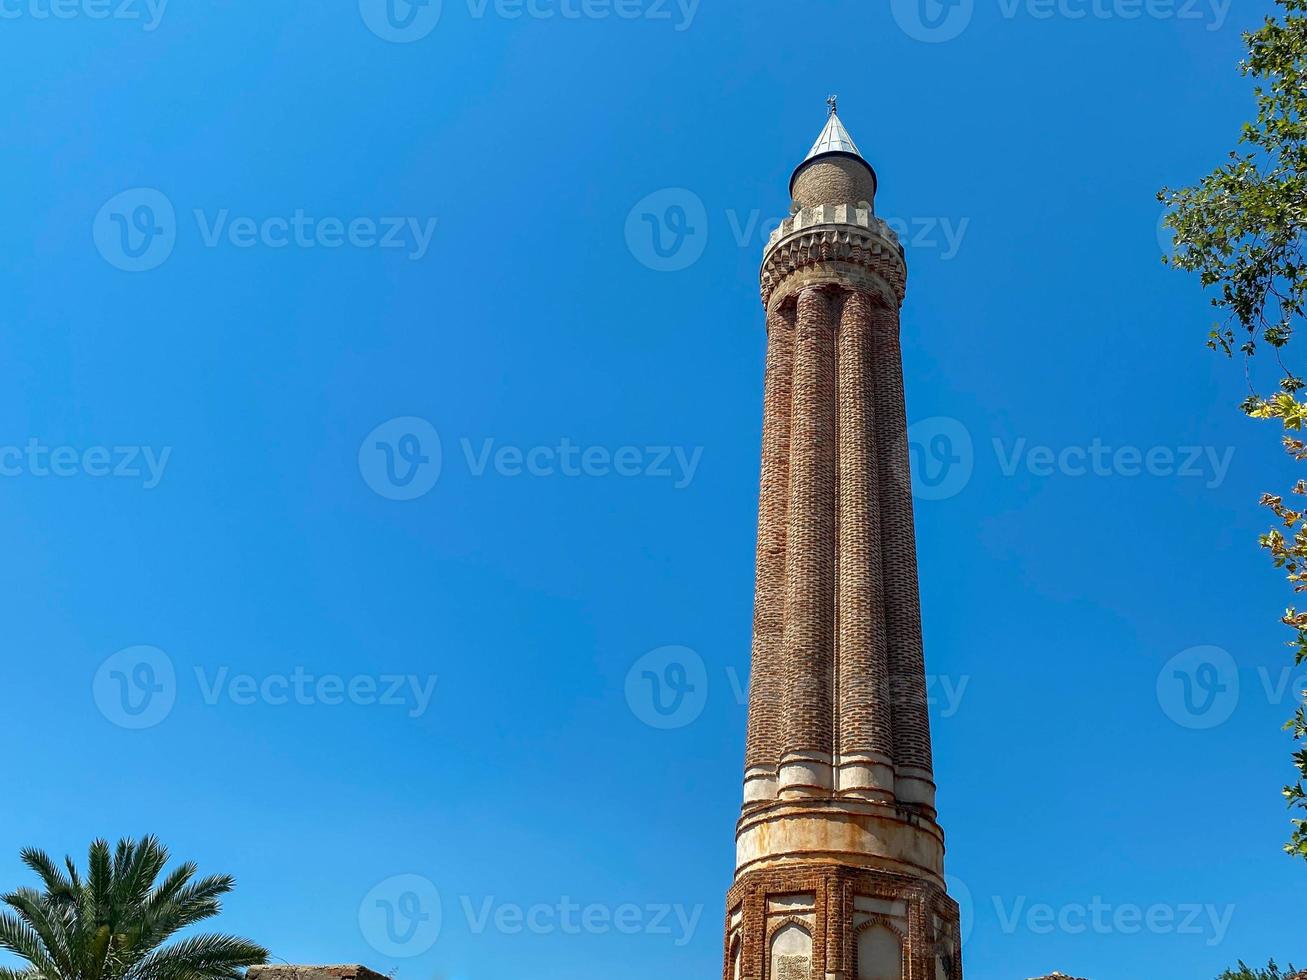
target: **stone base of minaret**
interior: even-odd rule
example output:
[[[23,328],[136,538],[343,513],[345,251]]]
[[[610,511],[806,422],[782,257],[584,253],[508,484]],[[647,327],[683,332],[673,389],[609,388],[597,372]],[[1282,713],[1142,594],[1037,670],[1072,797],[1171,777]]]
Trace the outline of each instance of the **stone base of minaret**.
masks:
[[[815,863],[780,865],[743,874],[728,893],[724,980],[962,980],[959,908],[940,886],[915,876]]]

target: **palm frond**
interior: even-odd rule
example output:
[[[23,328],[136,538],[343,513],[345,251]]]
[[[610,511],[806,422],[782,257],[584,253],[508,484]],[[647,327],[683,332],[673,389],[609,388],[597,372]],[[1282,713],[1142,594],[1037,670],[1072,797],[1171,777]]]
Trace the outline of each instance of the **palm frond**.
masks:
[[[68,896],[72,894],[74,887],[72,880],[61,871],[51,857],[45,852],[35,848],[25,848],[20,851],[20,858],[24,864],[40,876],[47,891],[53,896]]]
[[[244,968],[266,962],[269,955],[268,949],[243,939],[217,934],[202,934],[183,939],[174,944],[156,950],[140,962],[133,972],[134,977],[143,980],[193,980],[200,977],[215,980],[237,980]]]
[[[193,876],[197,873],[198,869],[194,862],[185,862],[168,873],[153,889],[145,902],[146,908],[155,905],[161,905],[171,901],[182,891]]]
[[[0,912],[0,949],[5,949],[28,961],[32,968],[50,978],[61,976],[58,966],[52,961],[38,935],[29,927],[15,916],[5,912]]]
[[[65,862],[70,882],[74,891],[79,892],[82,890],[83,886],[79,872],[71,856],[65,856]]]
[[[243,980],[243,968],[267,961],[268,950],[242,938],[213,934],[190,936],[165,945],[174,935],[221,912],[220,897],[231,891],[235,883],[229,875],[211,875],[196,880],[197,866],[188,861],[164,874],[169,852],[154,835],[137,840],[121,839],[113,849],[103,838],[91,843],[84,877],[70,856],[61,867],[44,852],[30,847],[21,852],[24,863],[39,877],[42,888],[21,887],[0,897],[9,910],[0,912],[0,950],[8,950],[27,962],[23,966],[0,968],[0,980]]]
[[[87,883],[83,897],[83,915],[92,922],[100,922],[107,917],[113,886],[113,865],[110,855],[108,842],[101,837],[93,841],[88,850],[88,868]]]
[[[169,853],[156,836],[148,835],[138,842],[120,841],[120,849],[127,848],[123,871],[117,872],[114,883],[114,901],[117,906],[134,908],[144,902],[152,889],[155,881],[167,862]]]
[[[47,901],[47,895],[30,888],[21,888],[3,895],[0,899],[14,910],[22,923],[38,937],[46,954],[60,970],[71,976],[76,972],[68,940],[66,916],[54,905]]]

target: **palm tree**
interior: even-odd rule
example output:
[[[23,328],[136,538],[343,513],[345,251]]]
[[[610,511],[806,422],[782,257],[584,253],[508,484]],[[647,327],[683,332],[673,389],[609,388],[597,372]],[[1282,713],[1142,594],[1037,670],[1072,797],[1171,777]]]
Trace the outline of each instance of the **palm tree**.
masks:
[[[27,847],[20,859],[40,877],[44,890],[24,887],[0,896],[11,911],[0,912],[0,946],[27,961],[22,968],[0,967],[0,980],[238,980],[245,967],[266,962],[269,951],[251,941],[219,934],[196,934],[163,945],[178,932],[220,912],[219,896],[231,891],[235,880],[224,874],[192,880],[198,870],[192,862],[183,863],[159,879],[170,855],[154,835],[137,841],[121,839],[112,855],[109,843],[99,838],[90,845],[86,877],[81,876],[71,856],[65,859],[65,872],[43,851]]]

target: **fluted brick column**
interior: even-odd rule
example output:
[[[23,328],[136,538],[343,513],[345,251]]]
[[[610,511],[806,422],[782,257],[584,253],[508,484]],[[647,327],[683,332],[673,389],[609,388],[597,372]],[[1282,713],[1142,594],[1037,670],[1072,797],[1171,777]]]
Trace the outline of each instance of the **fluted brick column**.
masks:
[[[856,290],[845,299],[839,331],[839,547],[838,640],[839,767],[837,785],[841,795],[888,801],[894,796],[893,741],[888,675],[887,643],[881,567],[882,559],[877,459],[873,351],[873,300],[865,293]]]
[[[835,298],[825,287],[804,288],[798,298],[794,348],[790,488],[786,558],[786,592],[784,634],[785,685],[784,748],[780,776],[781,796],[825,795],[832,789],[832,672],[833,666],[836,493],[835,398]]]
[[[823,882],[826,894],[824,907],[826,928],[825,953],[825,980],[849,980],[847,940],[848,930],[846,924],[852,917],[851,911],[846,908],[844,882],[837,875]]]
[[[787,519],[789,499],[793,354],[796,309],[792,305],[771,311],[767,318],[768,333],[765,376],[763,438],[756,567],[756,593],[746,756],[745,803],[775,799],[783,738],[784,632]]]
[[[877,177],[840,121],[834,97],[824,129],[790,181],[791,210],[769,238],[758,277],[768,328],[753,654],[744,804],[736,829],[736,879],[727,897],[724,980],[771,980],[773,953],[786,955],[775,970],[813,980],[902,975],[905,980],[961,980],[959,907],[946,894],[944,833],[936,820],[898,318],[908,281],[903,247],[892,228],[874,213]],[[740,943],[741,969],[734,969],[733,950]]]
[[[896,770],[896,795],[900,801],[935,808],[930,726],[927,703],[906,414],[897,310],[880,307],[871,312],[874,340],[876,437],[879,457],[882,551],[881,569],[884,589],[893,726],[893,753]]]

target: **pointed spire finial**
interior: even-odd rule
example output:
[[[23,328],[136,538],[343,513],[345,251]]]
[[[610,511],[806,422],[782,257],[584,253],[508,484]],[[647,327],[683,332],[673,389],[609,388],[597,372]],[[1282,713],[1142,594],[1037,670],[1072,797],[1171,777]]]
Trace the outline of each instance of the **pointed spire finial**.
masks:
[[[861,153],[838,116],[838,96],[832,94],[827,100],[829,115],[823,130],[802,163],[791,178],[791,192],[800,171],[812,160],[829,155],[840,155],[861,161],[872,173],[874,179],[874,171]],[[0,0],[1,5],[5,0]]]

